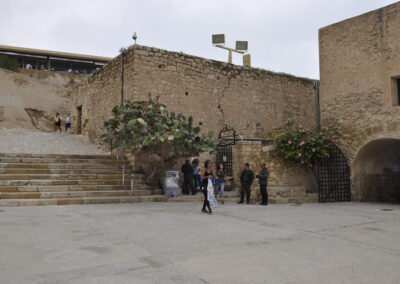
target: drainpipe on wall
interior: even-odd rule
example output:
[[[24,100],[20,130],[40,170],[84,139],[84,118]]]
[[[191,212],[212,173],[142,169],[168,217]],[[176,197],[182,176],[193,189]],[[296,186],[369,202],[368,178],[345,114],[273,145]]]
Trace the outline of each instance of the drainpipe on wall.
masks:
[[[316,130],[319,131],[321,127],[320,114],[320,82],[318,81],[314,81],[314,85],[316,96]]]
[[[124,57],[126,50],[125,48],[121,48],[120,50],[121,56],[120,68],[121,76],[121,96],[120,103],[122,107],[124,100],[124,67]]]

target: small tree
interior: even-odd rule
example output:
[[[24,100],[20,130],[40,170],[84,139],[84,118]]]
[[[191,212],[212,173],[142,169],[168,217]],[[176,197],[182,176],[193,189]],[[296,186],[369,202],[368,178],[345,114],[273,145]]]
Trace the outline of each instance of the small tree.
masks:
[[[200,131],[200,127],[194,126],[192,117],[187,118],[183,115],[168,112],[166,106],[160,103],[158,96],[154,100],[150,97],[147,101],[126,102],[122,105],[115,106],[112,110],[113,118],[104,122],[104,129],[106,133],[101,136],[101,140],[105,141],[110,144],[113,149],[127,150],[132,152],[144,171],[148,183],[155,185],[159,182],[159,178],[163,173],[167,169],[176,163],[179,158],[192,156],[204,152],[213,152],[216,148],[218,142],[212,139],[212,133],[207,137],[199,135]]]
[[[294,120],[289,120],[284,126],[274,129],[275,134],[274,141],[276,146],[273,153],[281,157],[286,160],[301,164],[307,166],[312,169],[315,176],[317,178],[315,165],[316,166],[318,160],[329,157],[330,155],[330,148],[332,144],[336,142],[335,140],[338,135],[337,129],[329,129],[327,128],[316,131],[310,130],[295,122]]]
[[[17,59],[4,55],[0,55],[0,68],[6,69],[11,71],[18,72],[20,68]]]

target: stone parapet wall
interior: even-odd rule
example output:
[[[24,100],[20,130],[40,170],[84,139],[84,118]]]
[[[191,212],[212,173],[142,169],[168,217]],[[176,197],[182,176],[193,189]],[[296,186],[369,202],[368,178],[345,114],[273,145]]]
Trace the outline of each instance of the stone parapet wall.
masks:
[[[169,110],[193,116],[195,123],[199,124],[205,133],[212,131],[216,134],[226,124],[235,127],[240,134],[250,137],[269,136],[273,128],[282,125],[287,119],[295,118],[309,127],[316,127],[316,81],[267,71],[254,68],[243,67],[175,52],[171,52],[159,49],[135,45],[130,48],[124,58],[124,90],[125,98],[131,100],[139,100],[146,99],[148,95],[160,95],[161,102],[167,105]],[[76,107],[82,104],[83,114],[83,133],[88,134],[91,140],[96,140],[101,133],[101,127],[104,120],[111,117],[111,110],[114,105],[120,102],[120,92],[121,82],[120,69],[121,55],[93,75],[86,84],[82,86],[76,91],[74,103]]]

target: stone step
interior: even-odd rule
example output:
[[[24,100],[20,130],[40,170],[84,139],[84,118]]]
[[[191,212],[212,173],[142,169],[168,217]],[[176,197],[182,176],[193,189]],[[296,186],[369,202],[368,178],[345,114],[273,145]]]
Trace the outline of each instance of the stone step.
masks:
[[[106,191],[115,190],[130,190],[130,185],[61,185],[53,186],[55,185],[45,186],[34,186],[28,185],[30,186],[0,186],[0,193],[19,192],[49,192],[72,191],[97,191],[108,190]],[[148,190],[148,186],[145,184],[134,184],[133,187],[136,190]]]
[[[92,164],[86,164],[66,163],[68,164],[62,163],[0,163],[0,169],[18,169],[22,168],[25,169],[122,169],[122,165],[106,164],[90,163]],[[126,163],[125,167],[126,169],[130,169],[130,168]]]
[[[122,175],[123,171],[126,175],[130,175],[130,171],[126,170],[124,171],[121,169],[116,168],[112,169],[22,169],[24,168],[14,169],[10,168],[2,169],[0,167],[0,174],[24,174],[28,175],[35,174],[118,174]]]
[[[122,174],[0,174],[0,180],[35,180],[39,179],[56,180],[107,180],[122,179]],[[135,174],[133,179],[139,179]],[[125,176],[125,180],[129,178],[128,176]],[[142,178],[141,174],[139,178]]]
[[[117,156],[113,155],[78,155],[50,154],[34,154],[14,153],[0,153],[0,158],[6,157],[27,158],[58,158],[63,157],[61,158],[76,159],[117,159]],[[122,160],[126,160],[126,158],[122,156],[119,156],[118,159]]]
[[[114,197],[119,196],[117,197],[124,196],[146,196],[151,195],[151,190],[113,190],[109,191],[103,190],[105,191],[71,191],[49,192],[16,192],[0,193],[0,199],[43,199],[66,198],[89,197]]]
[[[22,186],[33,185],[40,186],[61,185],[121,185],[123,184],[121,179],[109,180],[51,180],[47,179],[43,180],[37,179],[39,180],[0,180],[0,186]],[[130,179],[125,179],[124,184],[129,186],[131,182]],[[142,179],[134,180],[134,184],[142,183]]]
[[[82,163],[91,164],[95,163],[102,164],[125,164],[129,163],[125,160],[105,159],[91,159],[65,158],[61,157],[57,158],[35,158],[25,157],[27,158],[21,157],[23,158],[15,157],[0,157],[0,163]]]
[[[147,196],[132,196],[110,197],[90,197],[68,198],[40,199],[0,199],[0,207],[28,206],[58,205],[67,205],[90,204],[98,204],[121,203],[127,203],[150,202],[164,202],[168,200],[165,196],[155,195],[151,195]]]

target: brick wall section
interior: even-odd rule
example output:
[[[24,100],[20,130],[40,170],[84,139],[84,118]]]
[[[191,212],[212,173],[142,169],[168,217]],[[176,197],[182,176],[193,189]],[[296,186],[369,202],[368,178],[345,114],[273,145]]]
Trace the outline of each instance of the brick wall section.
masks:
[[[343,135],[338,144],[352,164],[360,150],[365,145],[371,141],[382,138],[400,138],[400,106],[393,106],[391,77],[400,75],[400,1],[381,9],[320,29],[319,34],[320,56],[320,85],[321,117],[323,126],[337,126]],[[357,199],[359,187],[353,187],[353,198]]]
[[[264,136],[269,134],[273,128],[282,124],[289,118],[295,118],[310,127],[314,127],[316,123],[316,100],[315,81],[253,68],[248,68],[154,48],[135,45],[130,48],[124,60],[125,72],[124,94],[127,99],[134,100],[145,99],[148,94],[161,95],[161,101],[166,104],[171,111],[181,112],[187,115],[193,115],[195,122],[202,124],[204,132],[212,131],[216,134],[226,124],[231,125],[237,129],[239,133],[247,136],[254,137],[257,123],[262,124]],[[75,106],[83,105],[84,133],[89,135],[91,140],[95,141],[101,133],[102,122],[111,116],[111,108],[120,101],[120,57],[119,56],[91,77],[86,85],[79,88],[75,95]]]

